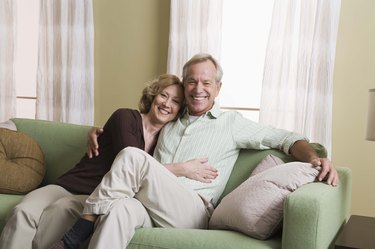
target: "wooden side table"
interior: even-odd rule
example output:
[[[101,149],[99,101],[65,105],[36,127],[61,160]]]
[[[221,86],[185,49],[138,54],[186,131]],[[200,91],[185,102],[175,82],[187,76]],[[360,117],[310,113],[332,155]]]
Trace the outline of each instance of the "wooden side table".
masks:
[[[344,226],[337,239],[335,245],[335,249],[375,249],[375,217],[369,217],[354,215],[352,215],[349,220]]]

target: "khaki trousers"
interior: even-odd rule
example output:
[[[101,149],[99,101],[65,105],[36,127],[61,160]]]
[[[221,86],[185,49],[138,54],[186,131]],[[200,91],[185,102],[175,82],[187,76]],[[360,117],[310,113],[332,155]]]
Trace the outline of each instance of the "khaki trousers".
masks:
[[[174,175],[152,157],[145,152],[139,149],[131,147],[127,147],[120,152],[115,159],[111,169],[104,177],[101,183],[90,196],[87,201],[83,212],[89,214],[96,214],[101,215],[96,224],[96,228],[89,244],[89,249],[98,248],[124,249],[129,243],[137,228],[155,226],[162,227],[185,228],[207,228],[208,222],[212,209],[210,203],[203,198],[191,189],[181,184],[176,176]]]
[[[79,196],[73,195],[60,186],[54,185],[47,185],[47,186],[37,189],[27,194],[21,202],[16,206],[12,210],[0,237],[0,248],[13,249],[45,249],[55,242],[61,239],[66,230],[70,228],[81,215],[84,202],[88,196]]]

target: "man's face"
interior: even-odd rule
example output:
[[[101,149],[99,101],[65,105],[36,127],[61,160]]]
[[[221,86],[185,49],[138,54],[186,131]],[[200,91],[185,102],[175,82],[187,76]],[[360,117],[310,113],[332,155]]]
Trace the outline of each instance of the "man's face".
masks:
[[[215,99],[218,95],[221,87],[221,82],[216,83],[216,69],[213,63],[209,60],[202,62],[191,65],[188,70],[186,79],[184,80],[185,98],[186,104],[190,115],[197,116],[203,115],[212,108]]]

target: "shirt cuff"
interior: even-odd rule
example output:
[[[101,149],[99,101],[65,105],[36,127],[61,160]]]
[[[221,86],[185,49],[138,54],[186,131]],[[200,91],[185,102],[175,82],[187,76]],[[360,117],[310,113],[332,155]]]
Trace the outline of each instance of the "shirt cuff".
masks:
[[[295,133],[291,133],[286,139],[284,143],[283,144],[282,149],[287,155],[291,155],[290,152],[290,148],[298,141],[303,140],[307,142],[309,142],[309,139],[301,135]]]

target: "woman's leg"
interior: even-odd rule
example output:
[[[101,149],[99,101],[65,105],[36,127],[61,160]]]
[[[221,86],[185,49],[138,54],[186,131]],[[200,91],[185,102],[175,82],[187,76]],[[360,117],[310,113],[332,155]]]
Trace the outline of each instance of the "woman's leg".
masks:
[[[71,196],[63,197],[47,207],[42,214],[39,223],[38,229],[34,238],[33,243],[33,249],[43,249],[47,248],[60,239],[61,239],[64,234],[81,216],[85,201],[88,196],[86,195],[73,195]]]
[[[0,248],[15,249],[32,249],[32,242],[39,224],[40,217],[44,209],[60,198],[72,195],[62,187],[55,185],[49,185],[35,190],[26,195],[20,203],[14,207],[2,232],[0,239]]]

